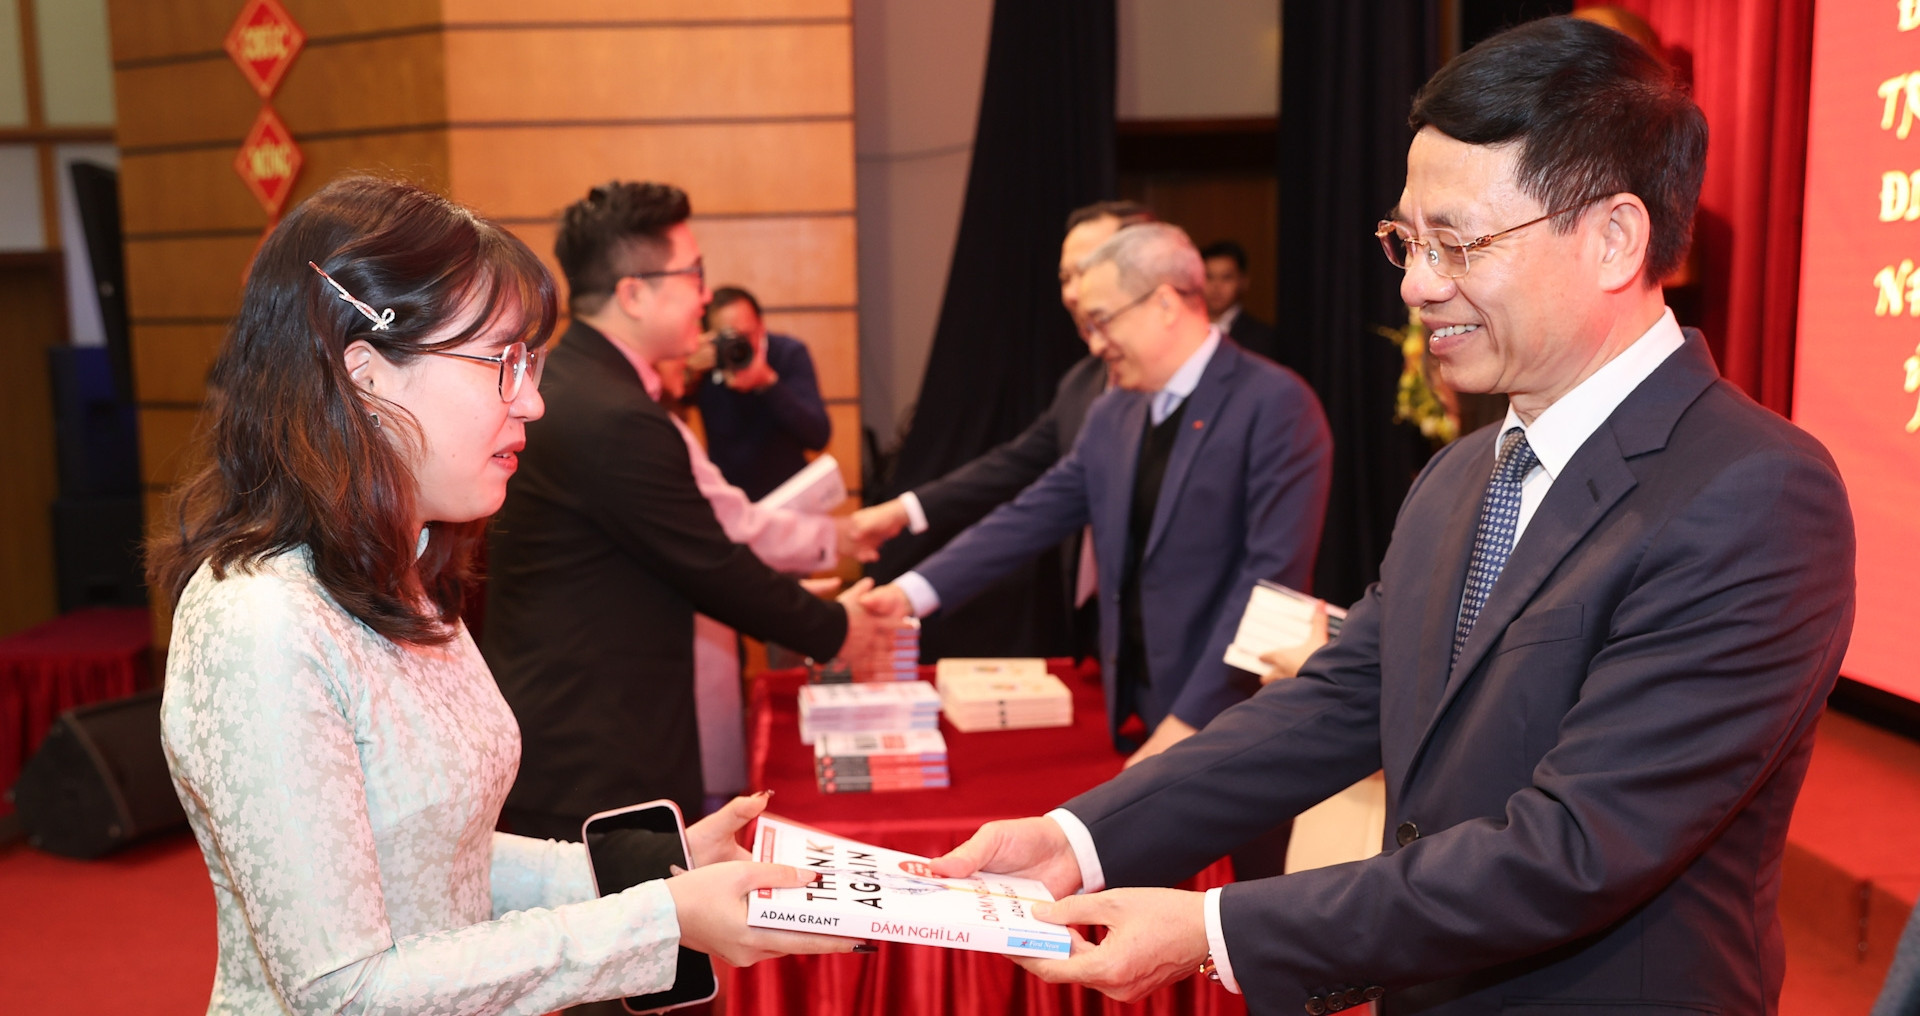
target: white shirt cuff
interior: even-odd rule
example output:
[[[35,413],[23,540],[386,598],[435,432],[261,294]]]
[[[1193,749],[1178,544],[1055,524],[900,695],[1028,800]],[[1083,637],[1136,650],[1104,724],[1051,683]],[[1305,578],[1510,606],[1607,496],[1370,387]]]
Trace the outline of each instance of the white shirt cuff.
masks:
[[[1106,888],[1103,872],[1089,831],[1079,819],[1070,812],[1057,807],[1045,815],[1061,827],[1075,856],[1082,878],[1079,893],[1099,892]]]
[[[926,532],[930,527],[922,506],[918,498],[911,490],[902,494],[898,498],[908,518],[908,528],[909,532],[916,535]]]
[[[1220,914],[1221,887],[1207,890],[1204,896],[1204,909],[1206,933],[1211,958],[1222,986],[1232,993],[1238,994],[1242,993],[1233,974],[1227,951]]]
[[[926,617],[940,608],[940,598],[929,582],[917,572],[909,571],[893,581],[907,597],[916,617]]]

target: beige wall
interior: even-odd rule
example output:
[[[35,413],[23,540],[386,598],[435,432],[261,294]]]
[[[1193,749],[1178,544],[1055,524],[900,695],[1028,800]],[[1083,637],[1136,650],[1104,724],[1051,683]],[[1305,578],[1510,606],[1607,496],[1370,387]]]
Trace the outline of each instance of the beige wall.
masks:
[[[1271,118],[1279,114],[1280,0],[1209,0],[1203,4],[1181,0],[1118,0],[1118,116],[1120,120],[1219,119]]]
[[[891,446],[919,390],[939,312],[962,209],[985,66],[992,0],[854,0],[858,167],[861,200],[859,269],[863,312],[861,355],[864,415],[884,446]]]

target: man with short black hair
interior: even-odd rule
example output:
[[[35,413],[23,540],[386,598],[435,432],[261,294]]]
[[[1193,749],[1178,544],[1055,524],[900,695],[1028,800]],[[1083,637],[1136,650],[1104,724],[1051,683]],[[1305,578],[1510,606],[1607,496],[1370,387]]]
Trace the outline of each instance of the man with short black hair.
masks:
[[[1093,891],[1038,910],[1048,921],[1108,928],[1069,959],[1022,961],[1037,973],[1131,998],[1196,970],[1246,993],[1250,1013],[1318,1015],[1377,999],[1385,1014],[1644,1013],[1774,1014],[1785,961],[1777,904],[1787,824],[1853,623],[1853,523],[1839,475],[1822,446],[1718,377],[1703,336],[1677,326],[1658,284],[1685,254],[1705,159],[1706,120],[1667,70],[1625,35],[1564,16],[1532,22],[1491,38],[1445,66],[1415,98],[1404,193],[1377,234],[1429,328],[1433,365],[1455,389],[1509,395],[1507,421],[1461,439],[1435,455],[1408,493],[1378,580],[1351,609],[1337,639],[1195,736],[1044,817],[990,824],[935,866],[948,877],[983,868],[1042,877],[1057,895]],[[1381,855],[1199,894],[1157,888],[1186,877],[1229,845],[1383,767],[1389,811]]]
[[[1277,360],[1278,347],[1277,335],[1272,326],[1246,312],[1242,303],[1248,284],[1248,256],[1243,246],[1234,240],[1219,240],[1201,249],[1205,273],[1205,295],[1208,312],[1214,323],[1225,334],[1249,350]]]
[[[700,337],[700,319],[709,297],[686,194],[671,185],[617,182],[597,188],[564,211],[555,250],[568,283],[573,322],[548,361],[543,383],[549,412],[527,430],[527,445],[493,528],[483,652],[522,729],[520,772],[502,814],[518,833],[577,840],[582,820],[598,811],[657,798],[673,799],[691,819],[702,811],[702,772],[694,699],[694,611],[821,659],[870,650],[888,626],[854,605],[858,586],[837,604],[817,599],[730,540],[695,482],[687,445],[661,405],[657,362],[686,356]]]

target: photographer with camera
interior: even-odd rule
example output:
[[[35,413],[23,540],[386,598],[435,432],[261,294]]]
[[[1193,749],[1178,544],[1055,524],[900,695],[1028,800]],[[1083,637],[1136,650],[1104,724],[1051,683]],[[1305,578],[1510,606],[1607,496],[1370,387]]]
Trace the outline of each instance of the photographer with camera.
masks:
[[[710,457],[728,481],[757,501],[807,464],[807,452],[825,449],[832,429],[806,346],[794,337],[768,333],[756,297],[740,287],[724,287],[715,291],[706,317],[710,335],[687,360],[689,394],[702,415]]]

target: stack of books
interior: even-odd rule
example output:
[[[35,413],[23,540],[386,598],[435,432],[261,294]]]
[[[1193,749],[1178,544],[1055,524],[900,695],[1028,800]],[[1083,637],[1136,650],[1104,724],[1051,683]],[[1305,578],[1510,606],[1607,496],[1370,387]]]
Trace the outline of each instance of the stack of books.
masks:
[[[865,684],[805,684],[798,691],[799,723],[802,743],[813,746],[822,734],[842,734],[909,731],[937,731],[941,697],[932,685],[916,680]]]
[[[950,783],[946,742],[937,729],[862,733],[821,733],[814,744],[816,776],[819,789],[824,793],[877,792],[949,787]]]
[[[1271,668],[1260,656],[1273,650],[1299,645],[1310,639],[1312,619],[1316,608],[1322,601],[1277,583],[1261,580],[1253,588],[1233,641],[1226,650],[1224,660],[1228,665],[1256,674],[1266,674]],[[1342,608],[1327,606],[1329,638],[1338,637],[1346,613]]]
[[[943,711],[955,728],[963,732],[1061,727],[1073,725],[1073,706],[1071,692],[1058,678],[1047,672],[1041,659],[942,659],[936,667],[936,684]]]
[[[920,623],[917,618],[904,618],[901,626],[894,631],[893,636],[867,657],[847,660],[852,682],[867,682],[918,681]]]

